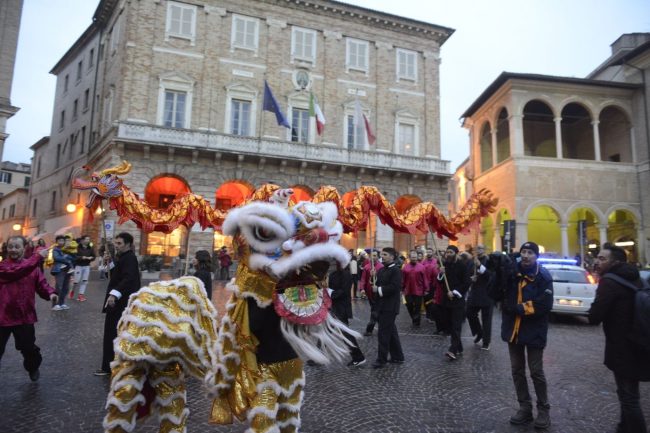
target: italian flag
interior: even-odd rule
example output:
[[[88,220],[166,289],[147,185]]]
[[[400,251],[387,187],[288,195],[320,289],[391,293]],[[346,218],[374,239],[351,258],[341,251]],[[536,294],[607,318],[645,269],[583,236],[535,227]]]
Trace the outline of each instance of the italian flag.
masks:
[[[355,100],[355,108],[354,121],[358,128],[362,128],[366,131],[367,140],[370,145],[374,145],[376,138],[373,132],[369,121],[363,112],[358,97]]]
[[[326,121],[326,120],[319,106],[314,97],[313,93],[310,93],[310,97],[309,112],[310,117],[315,117],[316,122],[316,126],[318,135],[322,135]]]

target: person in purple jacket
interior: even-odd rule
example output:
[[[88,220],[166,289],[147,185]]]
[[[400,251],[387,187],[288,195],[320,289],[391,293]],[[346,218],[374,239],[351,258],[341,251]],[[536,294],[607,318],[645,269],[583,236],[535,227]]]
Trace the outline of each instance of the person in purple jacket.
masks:
[[[37,381],[40,376],[39,368],[42,361],[40,349],[35,343],[35,331],[34,324],[37,320],[35,305],[35,294],[46,300],[56,303],[58,299],[55,289],[48,284],[39,266],[43,256],[39,254],[34,254],[28,259],[23,258],[27,241],[21,236],[11,236],[7,242],[8,258],[0,263],[0,361],[10,336],[14,336],[16,350],[20,351],[24,359],[23,365],[32,381]]]

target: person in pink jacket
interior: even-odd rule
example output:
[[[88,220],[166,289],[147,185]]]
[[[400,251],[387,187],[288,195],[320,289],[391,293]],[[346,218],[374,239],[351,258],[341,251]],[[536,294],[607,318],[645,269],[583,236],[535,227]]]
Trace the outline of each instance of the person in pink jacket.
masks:
[[[419,327],[421,323],[421,314],[422,300],[424,295],[428,290],[428,285],[426,281],[426,272],[425,268],[418,260],[418,256],[417,251],[413,250],[409,252],[409,262],[402,267],[402,290],[406,300],[406,306],[412,321],[413,326]]]
[[[425,305],[426,317],[432,324],[436,318],[433,299],[434,298],[435,290],[438,282],[437,277],[439,273],[439,268],[437,259],[434,256],[434,250],[431,248],[426,248],[426,256],[422,262],[421,262],[425,268],[425,279],[427,286],[427,290],[423,298],[423,301]]]
[[[42,361],[40,349],[35,343],[35,331],[34,324],[37,320],[35,305],[35,295],[38,294],[41,298],[54,302],[58,300],[55,289],[48,284],[39,266],[43,256],[39,254],[34,254],[28,259],[24,259],[26,240],[21,236],[11,236],[7,242],[8,258],[0,263],[0,361],[10,336],[14,336],[16,349],[20,351],[24,359],[23,365],[32,381],[37,381],[40,376],[39,368]]]

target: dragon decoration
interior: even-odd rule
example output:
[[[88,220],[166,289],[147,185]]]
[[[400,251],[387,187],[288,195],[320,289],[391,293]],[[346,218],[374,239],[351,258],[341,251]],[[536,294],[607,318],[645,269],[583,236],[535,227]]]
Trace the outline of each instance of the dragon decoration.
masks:
[[[180,225],[212,227],[233,238],[233,247],[239,260],[235,277],[225,286],[233,292],[221,321],[200,280],[190,277],[150,284],[132,295],[118,326],[118,336],[114,342],[116,356],[111,365],[112,375],[103,426],[106,433],[132,432],[140,418],[157,411],[160,433],[184,433],[189,412],[186,406],[185,377],[190,375],[202,381],[212,402],[209,422],[228,425],[236,419],[250,423],[247,433],[294,432],[299,431],[304,382],[303,359],[325,364],[348,356],[352,338],[361,336],[328,313],[331,303],[327,283],[327,274],[332,262],[344,268],[351,258],[339,242],[343,233],[365,228],[371,212],[399,232],[431,231],[451,238],[477,224],[481,217],[493,211],[496,201],[487,190],[474,194],[459,213],[447,220],[432,203],[419,203],[401,215],[374,187],[360,187],[350,202],[344,204],[334,187],[322,187],[311,201],[291,202],[292,190],[268,184],[260,188],[242,205],[226,212],[214,209],[200,196],[189,194],[179,197],[165,210],[153,209],[125,186],[119,175],[128,173],[130,165],[124,161],[120,166],[91,174],[89,179],[74,178],[73,188],[91,191],[88,203],[89,215],[107,198],[122,222],[132,220],[143,229],[170,232]]]
[[[498,201],[490,192],[484,189],[474,193],[457,213],[448,219],[432,202],[421,202],[400,213],[382,194],[375,186],[363,186],[354,192],[351,202],[345,203],[336,189],[331,186],[323,186],[315,194],[312,203],[332,202],[337,206],[338,218],[346,233],[354,232],[366,229],[371,213],[376,214],[381,222],[402,233],[430,232],[456,240],[458,233],[465,233],[479,224],[481,218],[493,212]],[[73,179],[72,188],[91,191],[87,206],[90,211],[87,215],[92,218],[95,210],[100,206],[102,199],[107,199],[111,209],[116,211],[119,218],[118,225],[130,220],[146,232],[156,231],[170,232],[182,225],[190,227],[197,223],[204,229],[211,227],[219,232],[228,212],[213,208],[209,201],[199,195],[189,193],[178,197],[165,209],[157,209],[153,207],[128,188],[118,176],[129,173],[132,165],[125,161],[118,166],[89,174],[89,179],[77,177]],[[268,201],[279,186],[271,184],[265,184],[256,190],[247,201]],[[85,171],[91,171],[89,167],[84,167]]]

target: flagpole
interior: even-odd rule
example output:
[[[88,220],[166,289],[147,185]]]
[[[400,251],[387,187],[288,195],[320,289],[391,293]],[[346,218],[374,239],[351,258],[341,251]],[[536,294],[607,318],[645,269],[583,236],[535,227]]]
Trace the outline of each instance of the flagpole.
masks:
[[[267,84],[266,77],[266,73],[264,73],[264,91],[262,95],[259,113],[260,117],[259,121],[258,122],[259,129],[258,134],[258,141],[261,148],[262,131],[264,126],[264,101],[265,91]]]

